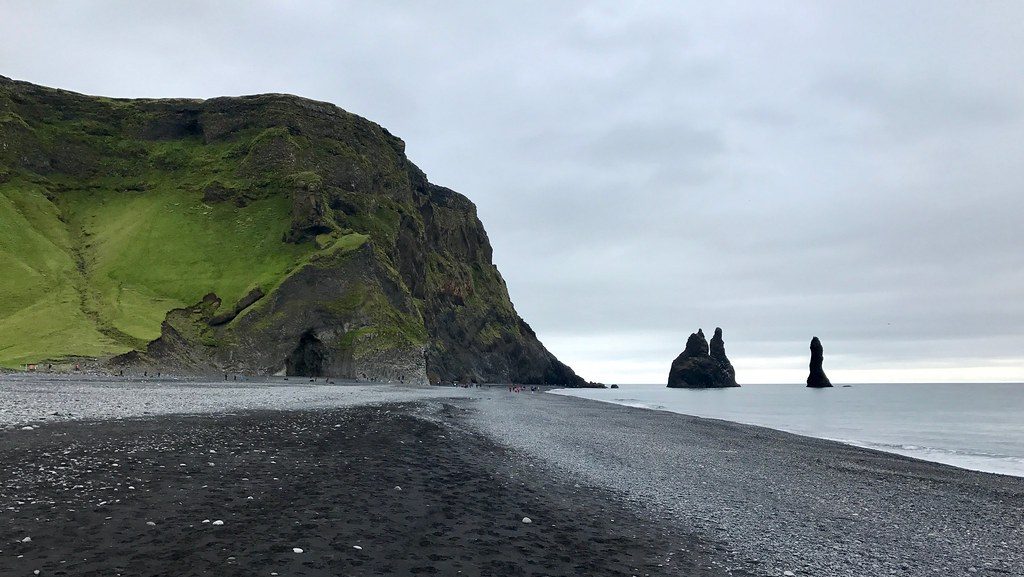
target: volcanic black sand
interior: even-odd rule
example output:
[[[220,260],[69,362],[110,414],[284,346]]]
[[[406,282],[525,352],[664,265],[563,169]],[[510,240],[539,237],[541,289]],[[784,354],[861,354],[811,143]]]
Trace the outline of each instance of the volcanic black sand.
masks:
[[[0,575],[167,575],[269,576],[386,575],[725,575],[714,565],[712,547],[607,491],[553,475],[462,425],[451,404],[428,402],[310,411],[271,411],[199,416],[167,416],[96,422],[53,423],[34,430],[0,431],[0,500],[4,508],[0,532]]]
[[[0,577],[24,575],[282,575],[720,575],[864,577],[869,576],[1024,575],[1024,478],[987,474],[757,427],[541,393],[513,393],[502,387],[470,389],[387,386],[318,386],[268,382],[260,384],[78,382],[4,377],[0,387]]]

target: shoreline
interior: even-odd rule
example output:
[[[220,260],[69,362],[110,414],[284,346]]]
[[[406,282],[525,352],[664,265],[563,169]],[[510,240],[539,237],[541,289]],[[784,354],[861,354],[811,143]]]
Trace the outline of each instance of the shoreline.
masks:
[[[546,400],[527,396],[515,403],[484,399],[474,403],[473,424],[507,445],[548,463],[564,473],[600,486],[613,487],[643,506],[673,518],[688,531],[721,544],[729,566],[760,575],[796,574],[860,577],[869,574],[923,576],[974,573],[997,575],[1024,575],[1024,553],[1017,545],[1024,540],[1024,479],[969,470],[762,427],[662,411],[653,411],[562,395],[546,395]]]
[[[778,424],[744,420],[739,416],[731,417],[708,415],[682,411],[663,406],[652,406],[638,399],[636,403],[623,403],[608,399],[578,395],[571,389],[562,388],[548,391],[555,395],[576,398],[649,411],[662,412],[696,418],[716,420],[754,427],[762,427],[767,429],[815,439],[825,440],[863,449],[883,452],[925,462],[945,465],[969,471],[1020,478],[1024,478],[1024,457],[1019,457],[978,452],[969,452],[948,448],[928,446],[923,444],[910,442],[897,443],[892,441],[868,440],[836,436],[832,436],[824,432],[817,432]],[[900,385],[929,385],[924,383],[896,383]],[[986,383],[954,383],[968,385]],[[997,383],[1016,385],[1020,383]]]
[[[145,437],[124,432],[151,430],[160,434],[147,452],[214,437],[243,421],[259,434],[224,434],[225,443],[248,451],[251,466],[281,465],[287,452],[313,450],[332,415],[375,410],[366,426],[383,427],[399,422],[389,436],[422,421],[430,423],[447,452],[403,453],[402,473],[417,475],[450,506],[444,523],[469,524],[481,514],[476,505],[484,491],[489,499],[507,499],[481,480],[470,493],[445,493],[452,482],[436,483],[435,466],[448,467],[447,479],[458,479],[458,467],[444,460],[472,453],[475,466],[491,471],[501,468],[505,490],[517,496],[525,483],[527,495],[554,499],[539,509],[564,507],[565,518],[597,523],[576,547],[583,556],[607,545],[606,531],[628,542],[615,555],[676,553],[691,566],[683,574],[809,575],[861,577],[866,574],[925,576],[972,572],[988,575],[1024,574],[1024,552],[1016,546],[1024,540],[1024,479],[981,473],[762,427],[543,393],[511,393],[501,387],[466,389],[449,387],[331,386],[248,387],[267,397],[236,397],[245,387],[179,387],[172,383],[165,387],[179,403],[175,414],[143,414],[146,389],[106,387],[99,392],[137,412],[92,420],[50,422],[30,431],[0,431],[0,448],[34,450],[0,459],[0,492],[27,485],[11,468],[47,475],[45,489],[85,465],[98,475],[115,460],[140,453],[118,443]],[[360,433],[338,420],[344,434],[330,442],[343,444],[315,459],[287,466],[312,487],[336,472],[326,462],[353,452],[373,459],[391,454],[382,449],[363,454],[372,438],[350,444]],[[205,449],[193,446],[190,459],[152,460],[136,477],[168,473],[181,463],[199,462]],[[391,481],[374,464],[348,457],[349,465],[390,488]],[[231,475],[214,468],[220,486],[256,478],[249,470],[237,467]],[[65,530],[104,520],[78,510],[78,516],[64,518]],[[59,492],[14,500],[47,504],[65,495]],[[322,398],[305,396],[309,390],[346,393]],[[194,402],[207,403],[200,413],[180,414]],[[594,508],[613,504],[619,509],[602,517]],[[339,497],[321,498],[320,509],[341,502]],[[273,423],[309,422],[295,430]],[[62,468],[51,466],[53,457],[71,460]],[[375,508],[362,504],[362,517],[373,517]],[[50,438],[50,450],[39,450],[38,440]],[[595,564],[585,572],[612,575]],[[46,398],[54,390],[24,392]],[[174,476],[160,479],[171,483],[191,481]],[[656,565],[635,574],[659,574]],[[274,405],[252,409],[254,399]],[[14,548],[0,546],[0,561]],[[661,542],[653,553],[643,542]],[[547,574],[578,574],[564,568]],[[385,531],[372,522],[365,531]],[[186,544],[192,534],[179,527]],[[322,573],[279,572],[281,576]],[[188,469],[193,479],[203,467]],[[172,493],[185,499],[190,489]],[[238,497],[221,491],[217,499]],[[271,477],[290,478],[278,469]],[[40,510],[31,517],[52,518]],[[0,535],[9,544],[15,536]]]

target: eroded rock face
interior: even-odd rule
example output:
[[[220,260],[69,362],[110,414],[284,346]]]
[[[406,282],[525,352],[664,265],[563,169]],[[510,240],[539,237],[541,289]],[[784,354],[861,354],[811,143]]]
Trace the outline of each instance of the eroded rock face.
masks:
[[[722,329],[716,328],[710,347],[701,329],[689,336],[684,351],[672,362],[667,386],[671,388],[714,388],[737,387],[734,370],[725,353]]]
[[[809,375],[807,379],[807,387],[816,388],[825,388],[833,386],[823,370],[823,348],[819,339],[815,335],[810,342],[811,357],[809,365]]]
[[[279,94],[197,100],[108,100],[0,78],[0,178],[45,183],[47,197],[57,204],[79,191],[112,187],[142,196],[165,193],[148,179],[159,178],[209,206],[210,219],[234,212],[239,218],[217,221],[248,226],[245,209],[255,204],[277,216],[282,232],[272,249],[292,260],[270,276],[232,279],[252,292],[233,304],[216,297],[168,312],[159,337],[147,344],[131,334],[110,347],[112,353],[129,350],[112,361],[184,373],[231,371],[264,374],[298,374],[412,382],[476,381],[588,386],[580,377],[548,351],[515,309],[492,258],[492,248],[472,202],[462,194],[434,184],[406,157],[404,143],[379,125],[327,103]],[[189,299],[219,291],[195,277]],[[163,242],[170,246],[181,241],[177,230],[165,229]],[[238,295],[220,294],[232,302]]]
[[[723,371],[727,373],[735,386],[735,370],[726,355],[722,328],[716,328],[713,336],[710,342],[710,357],[717,362]]]

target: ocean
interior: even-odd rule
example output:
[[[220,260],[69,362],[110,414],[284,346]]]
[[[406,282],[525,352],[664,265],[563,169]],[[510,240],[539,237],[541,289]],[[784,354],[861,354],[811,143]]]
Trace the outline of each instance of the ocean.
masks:
[[[654,410],[660,410],[762,426],[814,437],[823,438],[974,470],[1024,477],[1024,384],[1008,383],[952,384],[862,384],[824,389],[809,389],[801,385],[747,385],[739,388],[698,390],[668,388],[664,385],[620,385],[620,389],[559,389],[553,393]]]

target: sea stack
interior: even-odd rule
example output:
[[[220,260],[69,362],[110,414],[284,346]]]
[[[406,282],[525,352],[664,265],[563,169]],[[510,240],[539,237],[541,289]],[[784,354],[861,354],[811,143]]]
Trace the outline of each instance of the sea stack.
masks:
[[[807,380],[807,387],[816,388],[826,388],[834,386],[830,382],[823,369],[823,348],[819,339],[815,335],[812,339],[810,344],[811,356],[809,367],[810,371]]]
[[[726,356],[721,328],[716,328],[710,347],[701,329],[689,336],[684,351],[672,362],[667,386],[671,388],[715,388],[738,387],[735,378],[735,370]]]

